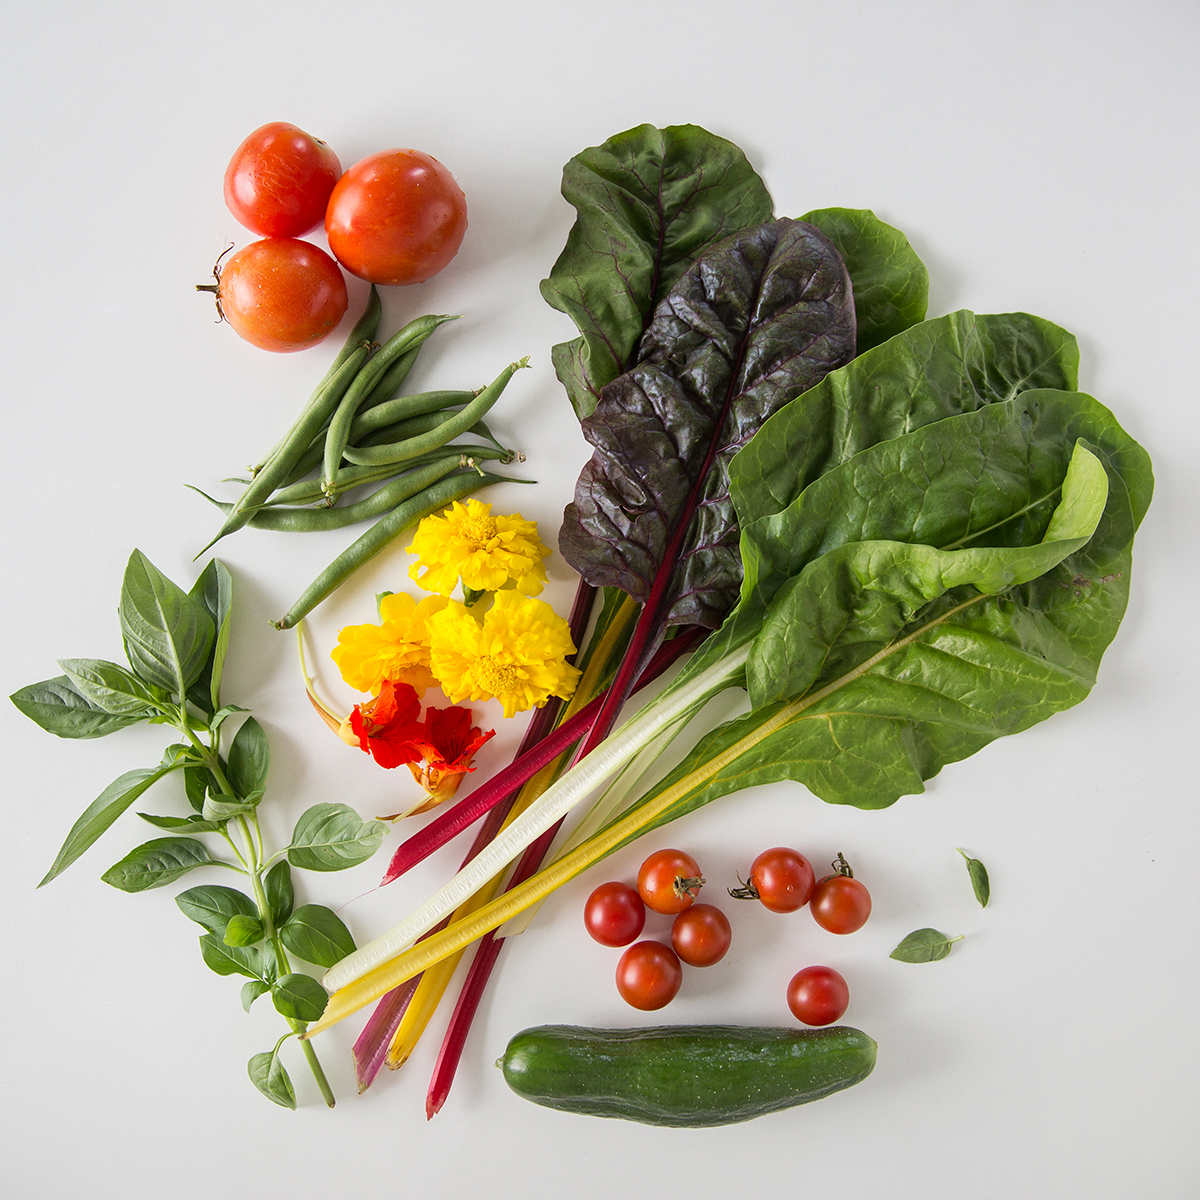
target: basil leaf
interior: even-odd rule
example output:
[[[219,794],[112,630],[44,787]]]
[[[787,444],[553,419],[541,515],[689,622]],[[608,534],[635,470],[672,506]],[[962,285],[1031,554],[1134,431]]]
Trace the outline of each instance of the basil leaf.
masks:
[[[160,816],[138,812],[140,818],[160,829],[177,831],[184,830],[192,834],[218,831],[222,826],[222,822],[207,821],[197,816],[184,817]]]
[[[199,767],[185,767],[184,773],[185,792],[189,802],[197,814],[201,813],[209,785],[212,781],[212,777],[206,768]]]
[[[235,800],[229,800],[211,794],[206,797],[201,812],[206,821],[218,823],[226,821],[236,816],[249,814],[253,812],[257,803],[257,799]]]
[[[784,219],[738,234],[704,251],[660,304],[640,345],[638,365],[606,386],[593,415],[583,422],[583,433],[597,450],[581,474],[559,534],[564,558],[591,584],[619,587],[640,603],[648,599],[660,568],[673,572],[663,608],[666,623],[717,627],[737,598],[742,575],[736,515],[729,497],[728,462],[769,416],[854,355],[854,303],[846,270],[829,241],[815,227]]]
[[[244,1011],[249,1012],[254,1001],[264,994],[270,991],[270,986],[261,980],[248,980],[241,988],[240,998]]]
[[[990,883],[986,867],[981,861],[970,857],[960,848],[956,848],[966,863],[975,896],[981,907],[986,907],[990,897]]]
[[[156,715],[159,710],[156,697],[144,682],[125,668],[105,660],[83,659],[66,659],[58,661],[76,691],[93,705],[109,713],[141,719]]]
[[[23,687],[11,695],[10,699],[19,710],[45,730],[60,737],[74,739],[85,739],[101,737],[144,720],[148,714],[116,714],[105,711],[82,695],[65,675]]]
[[[81,856],[112,824],[125,811],[155,782],[179,767],[179,762],[148,769],[136,769],[122,775],[105,789],[72,826],[51,867],[38,886],[42,886],[52,880]]]
[[[277,928],[283,925],[288,919],[292,911],[294,896],[289,863],[285,860],[280,860],[268,871],[264,879],[264,888],[272,919]]]
[[[554,366],[580,419],[591,415],[602,387],[628,368],[651,313],[684,270],[706,246],[737,231],[768,221],[772,213],[771,197],[739,148],[693,124],[657,129],[643,124],[573,157],[564,168],[562,194],[578,211],[564,250],[541,287],[544,300],[572,317],[582,336],[552,348]]]
[[[257,909],[252,899],[238,890],[220,885],[203,885],[183,891],[176,898],[176,903],[185,916],[199,924],[218,938],[224,939],[229,922],[236,917],[257,918]]]
[[[220,691],[224,664],[230,636],[232,601],[232,580],[228,571],[220,561],[211,559],[188,595],[205,609],[214,624],[215,634],[211,652],[195,682],[189,690],[189,698],[204,712],[213,713],[220,709]]]
[[[217,974],[225,976],[236,974],[253,979],[266,981],[270,979],[273,968],[273,956],[269,956],[266,947],[238,947],[228,945],[214,934],[206,934],[199,938],[202,956],[207,966]]]
[[[240,727],[231,744],[228,756],[227,774],[230,784],[238,796],[247,797],[256,792],[261,796],[265,786],[270,763],[270,754],[266,734],[255,718],[249,717]]]
[[[857,330],[857,353],[861,354],[925,319],[928,299],[928,272],[902,232],[881,221],[869,210],[830,208],[807,213],[800,219],[817,226],[834,244],[846,265],[853,285]]]
[[[207,663],[215,635],[214,622],[202,604],[185,593],[158,571],[141,552],[135,550],[131,556],[123,579],[119,615],[127,656],[135,672],[144,679],[182,700]]]
[[[296,1110],[296,1100],[294,1090],[289,1077],[283,1066],[277,1049],[253,1055],[248,1064],[248,1073],[251,1080],[259,1091],[274,1103],[292,1110]]]
[[[274,1007],[285,1017],[306,1022],[314,1022],[320,1018],[328,1002],[328,994],[318,981],[305,974],[294,973],[283,976],[271,988]]]
[[[166,885],[192,870],[212,861],[204,844],[193,838],[169,837],[150,841],[136,848],[102,875],[101,880],[125,892],[136,892]]]
[[[932,928],[923,928],[915,931],[906,936],[891,953],[889,957],[898,961],[910,963],[922,963],[936,961],[946,957],[950,954],[953,943],[962,940],[963,935],[952,938]]]
[[[353,809],[343,804],[326,803],[316,805],[305,811],[298,820],[287,854],[288,860],[293,866],[316,871],[335,871],[365,862],[379,847],[386,831],[385,824],[377,820],[363,821]]]
[[[296,910],[279,931],[284,947],[306,961],[322,967],[329,968],[355,950],[355,942],[347,927],[335,913],[323,906],[310,904]]]
[[[252,946],[264,939],[265,931],[261,921],[257,915],[252,916],[239,914],[232,917],[229,921],[222,939],[227,946],[238,947],[245,947]]]

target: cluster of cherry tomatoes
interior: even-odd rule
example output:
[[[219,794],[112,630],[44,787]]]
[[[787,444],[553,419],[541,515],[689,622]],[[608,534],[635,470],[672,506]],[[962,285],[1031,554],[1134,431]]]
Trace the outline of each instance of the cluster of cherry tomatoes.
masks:
[[[216,292],[220,313],[242,337],[264,350],[293,351],[318,343],[339,324],[349,302],[339,264],[352,274],[376,284],[396,285],[423,282],[444,268],[457,253],[467,227],[466,199],[447,169],[429,155],[410,149],[390,149],[368,156],[343,173],[337,156],[326,143],[285,122],[273,122],[254,131],[237,149],[225,173],[225,203],[238,221],[264,238],[239,251],[215,272],[218,282],[202,289]],[[302,237],[323,223],[333,257]]]
[[[705,880],[695,859],[681,850],[665,849],[648,856],[639,869],[636,890],[621,882],[608,882],[593,890],[584,907],[584,924],[593,939],[609,947],[627,947],[617,966],[616,982],[619,995],[634,1008],[651,1011],[664,1007],[679,993],[683,976],[682,964],[705,968],[722,960],[731,945],[732,931],[728,918],[714,905],[694,902]],[[839,852],[831,874],[818,881],[809,860],[795,850],[779,846],[761,853],[753,862],[748,879],[729,894],[736,899],[756,899],[772,912],[789,913],[808,905],[816,922],[829,932],[846,935],[862,927],[871,912],[870,894]],[[825,966],[810,966],[798,972],[788,984],[787,1003],[794,1016],[806,1025],[823,1026],[838,1020],[848,1008],[849,990],[841,974]],[[647,910],[673,916],[670,946],[653,939],[637,941],[644,929]]]

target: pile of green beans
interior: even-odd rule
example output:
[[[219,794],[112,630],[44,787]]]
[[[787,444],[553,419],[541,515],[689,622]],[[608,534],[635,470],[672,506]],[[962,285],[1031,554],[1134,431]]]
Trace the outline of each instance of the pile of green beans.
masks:
[[[199,492],[224,512],[224,523],[202,554],[221,538],[244,527],[293,532],[336,530],[375,517],[377,521],[321,573],[275,627],[291,628],[360,567],[424,517],[504,477],[485,471],[479,464],[492,459],[506,463],[521,456],[499,444],[481,419],[499,398],[515,371],[528,364],[527,358],[509,365],[486,388],[399,395],[425,340],[452,316],[428,315],[415,319],[381,345],[374,343],[383,310],[373,285],[364,313],[290,429],[251,471],[240,498],[228,503]],[[340,505],[346,492],[379,485],[360,499]],[[464,443],[454,440],[467,435],[480,439]]]

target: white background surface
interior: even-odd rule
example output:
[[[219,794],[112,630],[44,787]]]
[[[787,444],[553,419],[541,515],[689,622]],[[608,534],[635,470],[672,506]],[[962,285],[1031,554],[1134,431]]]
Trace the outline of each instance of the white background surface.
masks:
[[[0,711],[4,762],[0,1192],[14,1200],[291,1195],[577,1197],[838,1194],[867,1198],[1196,1196],[1200,1183],[1197,1143],[1197,793],[1195,774],[1197,347],[1197,9],[1193,3],[632,3],[359,3],[14,5],[6,11],[0,74],[6,141],[3,163],[3,693],[57,673],[56,657],[122,657],[115,610],[124,563],[134,545],[186,587],[216,514],[182,484],[210,487],[273,443],[341,341],[291,357],[262,354],[212,322],[209,302],[192,291],[228,240],[251,240],[222,207],[221,176],[234,146],[262,122],[287,119],[329,141],[346,166],[378,148],[416,146],[446,162],[469,198],[470,230],[459,258],[431,283],[386,294],[385,333],[422,311],[464,313],[427,348],[417,384],[474,387],[519,354],[533,359],[495,411],[494,428],[526,452],[536,486],[486,497],[537,520],[549,541],[587,451],[549,363],[549,346],[574,332],[537,294],[574,217],[557,193],[562,164],[581,149],[640,122],[696,122],[741,144],[786,216],[829,205],[868,207],[906,232],[931,269],[931,312],[1031,310],[1075,331],[1083,349],[1082,387],[1105,401],[1154,458],[1158,492],[1137,544],[1130,613],[1085,704],[946,770],[926,792],[879,813],[829,808],[791,784],[732,797],[686,820],[669,837],[726,880],[768,844],[796,844],[820,865],[844,849],[876,899],[871,923],[853,938],[833,939],[808,919],[738,909],[730,958],[707,973],[690,972],[669,1020],[785,1024],[784,984],[801,964],[826,961],[851,981],[850,1022],[878,1039],[879,1067],[865,1084],[809,1107],[710,1132],[663,1130],[542,1111],[510,1095],[492,1064],[514,1032],[533,1023],[638,1024],[611,984],[616,955],[584,937],[579,907],[596,882],[637,869],[644,843],[562,890],[528,935],[506,946],[446,1109],[427,1125],[423,1099],[446,1014],[403,1070],[356,1098],[348,1056],[358,1020],[317,1042],[340,1102],[328,1113],[295,1050],[287,1057],[302,1107],[294,1114],[266,1103],[247,1081],[244,1062],[282,1031],[266,1001],[243,1014],[236,981],[207,972],[169,889],[128,897],[97,876],[153,831],[130,813],[53,885],[34,891],[72,820],[113,777],[158,760],[167,731],[141,727],[90,743],[54,740],[8,706]],[[253,708],[270,733],[275,762],[263,822],[278,846],[303,808],[326,799],[384,812],[402,782],[328,736],[304,701],[291,638],[267,627],[346,540],[242,532],[219,547],[238,584],[226,697]],[[456,844],[407,879],[342,911],[361,939],[382,931],[458,866]],[[317,614],[313,640],[327,649],[340,625],[373,619],[373,592],[405,584],[404,555],[389,555]],[[902,935],[924,924],[967,935],[947,961],[917,968],[886,957]],[[374,885],[383,856],[348,874],[299,876],[303,899],[340,905]],[[977,908],[956,845],[990,866],[994,901]],[[548,597],[565,611],[574,580],[556,556]],[[165,783],[137,808],[181,812],[182,796]],[[493,768],[516,746],[516,722],[483,758]],[[326,691],[352,704],[324,658]]]

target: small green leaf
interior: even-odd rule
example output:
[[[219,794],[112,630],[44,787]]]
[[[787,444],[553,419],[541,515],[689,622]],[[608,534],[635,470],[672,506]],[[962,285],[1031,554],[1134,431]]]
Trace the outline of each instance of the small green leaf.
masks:
[[[244,1011],[249,1012],[252,1005],[255,1000],[270,990],[269,985],[260,980],[248,980],[241,989],[241,1001]]]
[[[273,1102],[288,1109],[295,1110],[296,1102],[294,1091],[289,1077],[283,1066],[276,1047],[274,1051],[255,1054],[249,1061],[248,1068],[249,1077],[259,1091]]]
[[[904,938],[891,953],[890,958],[906,963],[922,963],[940,960],[950,954],[952,944],[962,939],[963,935],[952,938],[932,928],[922,928],[911,933]]]
[[[76,690],[92,704],[108,713],[142,719],[158,713],[157,699],[150,688],[129,670],[107,660],[81,659],[63,659],[58,663]]]
[[[286,860],[281,860],[270,869],[264,879],[264,889],[273,920],[277,928],[283,925],[291,915],[294,901],[294,893],[290,865]]]
[[[318,981],[305,974],[294,973],[283,976],[272,987],[272,996],[275,1007],[281,1014],[292,1019],[313,1022],[320,1018],[328,1002],[328,994]]]
[[[981,907],[986,907],[990,897],[990,884],[987,870],[985,866],[980,860],[969,857],[962,848],[956,848],[966,862],[975,896]]]
[[[239,914],[232,917],[227,924],[223,939],[224,943],[228,946],[242,948],[252,946],[261,941],[265,935],[265,931],[261,921],[257,915],[253,916]]]
[[[354,866],[367,860],[379,847],[386,831],[384,823],[375,820],[363,821],[353,809],[344,804],[327,803],[316,805],[305,811],[297,822],[287,856],[293,866],[316,871],[334,871]]]
[[[18,709],[45,730],[63,738],[74,739],[90,739],[104,736],[146,719],[146,714],[111,714],[93,704],[77,690],[65,675],[26,686],[9,697]]]
[[[228,571],[220,561],[214,559],[209,562],[189,593],[190,597],[201,605],[212,619],[216,632],[209,658],[189,694],[203,711],[212,711],[220,708],[220,690],[224,663],[230,636],[230,617],[232,606],[232,581]]]
[[[203,959],[207,966],[217,974],[225,976],[235,974],[258,980],[269,980],[274,969],[273,957],[265,947],[239,947],[227,945],[214,934],[205,934],[199,940]]]
[[[138,812],[138,816],[157,828],[173,831],[185,831],[191,834],[219,831],[223,823],[209,821],[197,816],[182,817],[162,816]]]
[[[256,802],[248,801],[223,799],[210,794],[205,800],[201,811],[203,818],[207,821],[219,822],[226,821],[233,817],[252,813],[256,806]]]
[[[201,813],[211,777],[208,771],[201,767],[184,767],[184,774],[185,791],[189,802],[197,814]]]
[[[229,922],[235,917],[257,918],[257,909],[252,899],[236,889],[220,885],[201,885],[182,892],[176,898],[177,905],[183,914],[200,925],[218,938],[223,939]]]
[[[355,950],[355,942],[347,927],[335,913],[323,906],[312,904],[300,907],[280,929],[280,934],[285,947],[306,961],[327,969]]]
[[[213,861],[203,843],[193,838],[168,837],[150,841],[136,848],[102,875],[102,881],[127,892],[136,892],[166,885],[190,871]]]
[[[257,792],[260,796],[265,788],[270,762],[270,755],[266,734],[255,718],[249,717],[242,725],[235,736],[229,752],[227,775],[231,785],[238,796],[248,799],[251,793]]]

